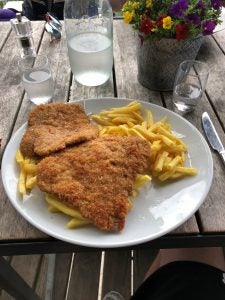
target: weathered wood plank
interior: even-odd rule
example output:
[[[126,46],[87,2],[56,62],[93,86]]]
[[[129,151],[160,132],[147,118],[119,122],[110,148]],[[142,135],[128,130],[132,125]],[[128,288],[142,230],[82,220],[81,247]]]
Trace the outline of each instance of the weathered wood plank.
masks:
[[[39,266],[42,260],[40,255],[28,255],[24,256],[13,256],[11,261],[11,265],[15,270],[27,283],[31,288],[35,285],[36,279],[39,274]],[[14,298],[12,297],[4,291],[3,290],[0,299],[3,300],[13,300]],[[44,277],[44,273],[42,273],[41,276]],[[44,287],[44,285],[41,286]]]
[[[105,97],[114,97],[114,92],[112,78],[109,79],[104,85],[95,87],[89,87],[83,86],[76,82],[73,77],[70,94],[69,101],[73,101],[87,99],[91,99]]]
[[[41,299],[45,299],[45,292],[47,276],[47,271],[48,265],[49,255],[42,255],[41,258],[39,267],[37,271],[36,278],[35,283],[34,281],[33,287],[36,293],[40,298]]]
[[[143,281],[148,270],[150,266],[154,260],[158,252],[158,249],[139,249],[134,251],[133,252],[133,291],[135,291],[140,285]]]
[[[40,255],[24,255],[20,256],[13,256],[11,263],[11,265],[21,276],[30,286],[33,286],[36,280],[37,272],[39,270],[39,266],[42,260],[42,256]]]
[[[208,37],[204,39],[204,43],[201,48],[197,59],[205,61],[208,64],[210,69],[210,73],[206,89],[211,103],[216,111],[222,123],[225,124],[225,117],[224,94],[224,86],[225,54],[221,50],[212,37]],[[223,31],[215,36],[219,37],[223,33],[224,35],[224,31]]]
[[[127,250],[127,251],[123,250],[117,251],[114,250],[110,251],[110,250],[105,252],[104,263],[103,279],[102,288],[102,297],[107,293],[113,290],[120,293],[125,299],[129,299],[131,292],[131,251]]]
[[[56,300],[60,300],[65,299],[66,295],[67,288],[71,263],[72,254],[58,254],[56,255],[55,272],[54,278],[53,295],[53,299]]]
[[[0,43],[0,53],[9,35],[11,30],[11,26],[9,22],[0,22],[0,34],[1,38]]]
[[[225,52],[225,37],[224,30],[221,31],[216,33],[212,35],[212,36],[219,45],[221,49]]]
[[[13,256],[11,261],[11,265],[18,273],[27,283],[31,287],[32,287],[40,298],[41,299],[45,299],[46,292],[47,272],[48,269],[49,255],[27,255],[25,256]],[[56,266],[55,273],[56,283],[57,285],[52,299],[57,300],[57,299],[61,300],[65,299],[65,292],[64,294],[61,292],[65,291],[63,283],[67,277],[67,274],[69,274],[69,264],[67,269],[66,267],[66,263],[65,259],[67,256],[71,258],[71,255],[60,255],[60,261]],[[0,295],[0,300],[14,300],[11,296],[4,291]],[[62,262],[65,265],[62,269]],[[60,262],[61,267],[58,268]],[[60,274],[57,273],[60,272]]]
[[[136,99],[145,101],[157,104],[162,105],[161,97],[159,92],[151,91],[140,85],[137,78],[137,73],[136,50],[136,45],[134,32],[131,26],[126,25],[122,20],[114,20],[114,58],[115,72],[115,76],[117,91],[117,96],[121,98]]]
[[[180,225],[178,228],[171,232],[171,234],[175,234],[179,235],[184,234],[184,235],[188,233],[189,234],[198,234],[199,232],[199,228],[197,223],[196,220],[195,216],[192,216],[191,218],[187,220],[184,224]]]
[[[82,299],[97,300],[98,290],[99,278],[100,274],[101,252],[90,252],[88,253],[75,253],[74,256],[73,267],[71,275],[69,287],[68,300],[84,300]]]

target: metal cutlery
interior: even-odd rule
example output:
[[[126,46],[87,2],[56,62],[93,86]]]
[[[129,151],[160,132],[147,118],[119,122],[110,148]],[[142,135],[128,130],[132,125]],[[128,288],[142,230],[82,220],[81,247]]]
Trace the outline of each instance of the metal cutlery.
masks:
[[[47,12],[45,17],[47,22],[50,22],[53,23],[61,32],[62,28],[62,23],[60,22],[58,18],[48,12]]]
[[[60,40],[61,38],[62,23],[54,16],[48,12],[47,12],[45,16],[46,23],[45,26],[45,30],[49,33],[51,37],[51,41],[55,40],[53,39]]]
[[[211,146],[214,150],[218,152],[225,166],[225,150],[223,145],[220,139],[212,122],[207,112],[204,112],[202,115],[202,122],[204,131]]]

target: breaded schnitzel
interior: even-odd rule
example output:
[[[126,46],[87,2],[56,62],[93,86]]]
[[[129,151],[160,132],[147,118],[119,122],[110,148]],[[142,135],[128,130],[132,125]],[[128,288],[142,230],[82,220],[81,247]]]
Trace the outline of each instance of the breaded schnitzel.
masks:
[[[82,215],[96,225],[100,229],[108,231],[118,231],[123,229],[125,222],[125,218],[129,210],[129,206],[128,197],[132,195],[132,188],[137,174],[143,174],[149,167],[150,147],[146,141],[137,136],[127,136],[111,135],[83,143],[78,146],[69,148],[45,158],[37,165],[37,184],[41,190],[48,193],[56,196],[62,201],[70,206],[79,210]]]
[[[81,142],[90,140],[98,136],[98,127],[90,122],[89,118],[86,115],[82,106],[78,104],[73,104],[54,103],[50,104],[45,104],[37,106],[30,114],[28,120],[28,129],[23,137],[20,145],[20,149],[23,155],[27,157],[32,157],[36,155],[45,156],[57,151],[64,149],[68,145],[76,144]]]

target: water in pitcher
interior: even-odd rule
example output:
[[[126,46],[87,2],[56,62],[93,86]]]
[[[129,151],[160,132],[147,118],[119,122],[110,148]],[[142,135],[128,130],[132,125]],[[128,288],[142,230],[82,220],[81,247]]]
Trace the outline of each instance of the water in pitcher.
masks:
[[[96,32],[88,32],[75,35],[72,38],[68,40],[68,51],[71,68],[74,76],[77,81],[82,84],[88,86],[96,86],[100,85],[104,83],[109,79],[112,69],[113,62],[113,58],[112,51],[113,51],[112,42],[108,37],[100,33]]]
[[[24,73],[22,79],[24,87],[31,101],[37,105],[47,103],[52,99],[53,93],[53,80],[51,74],[49,70],[44,68],[42,69],[34,70]]]

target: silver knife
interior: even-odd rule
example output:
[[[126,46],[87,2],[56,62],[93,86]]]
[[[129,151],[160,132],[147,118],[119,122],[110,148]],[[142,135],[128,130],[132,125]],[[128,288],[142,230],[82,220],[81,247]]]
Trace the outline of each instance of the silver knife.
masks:
[[[202,115],[202,122],[205,133],[211,146],[214,150],[218,152],[224,164],[225,164],[225,150],[221,141],[211,120],[207,112],[204,112]]]

